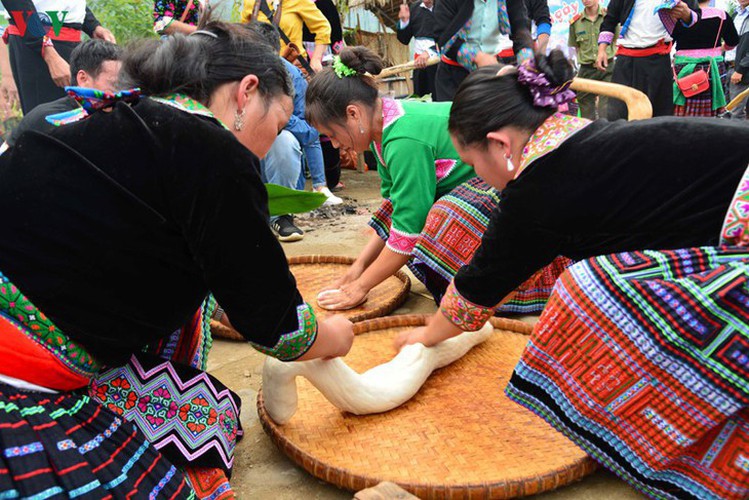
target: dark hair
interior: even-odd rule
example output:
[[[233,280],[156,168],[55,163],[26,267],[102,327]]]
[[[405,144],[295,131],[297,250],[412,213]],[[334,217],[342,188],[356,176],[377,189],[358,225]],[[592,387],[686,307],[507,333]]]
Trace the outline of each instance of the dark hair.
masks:
[[[99,39],[91,39],[77,45],[72,52],[70,57],[71,85],[77,85],[77,75],[80,70],[83,70],[94,78],[98,77],[102,70],[102,64],[107,61],[119,61],[122,57],[122,48],[110,42]]]
[[[281,51],[280,34],[278,30],[274,25],[256,20],[253,20],[248,23],[241,24],[241,26],[250,32],[256,35],[259,41],[263,41],[269,45],[277,54]]]
[[[453,100],[448,126],[450,133],[464,145],[485,144],[487,133],[508,126],[512,126],[523,130],[534,131],[550,116],[555,112],[555,108],[535,106],[529,88],[518,82],[517,71],[497,76],[500,65],[480,68],[469,75],[460,86]],[[575,77],[572,66],[560,50],[552,50],[548,56],[536,55],[535,65],[555,87],[561,85]]]
[[[245,29],[219,21],[209,21],[196,32],[187,36],[178,33],[161,40],[152,39],[137,42],[129,48],[124,58],[122,72],[123,88],[139,87],[145,95],[161,96],[173,93],[183,93],[207,106],[215,89],[226,83],[239,81],[249,74],[255,74],[259,80],[259,91],[263,97],[274,97],[280,95],[294,95],[290,77],[279,56],[268,47],[266,43],[259,42]]]
[[[356,75],[339,77],[332,67],[326,67],[312,78],[306,93],[306,115],[307,121],[313,124],[318,124],[330,122],[341,122],[345,120],[347,106],[355,101],[370,107],[374,107],[379,91],[377,83],[372,75],[378,75],[383,70],[383,62],[381,58],[370,50],[364,47],[349,47],[343,49],[339,55],[342,63],[357,73]]]

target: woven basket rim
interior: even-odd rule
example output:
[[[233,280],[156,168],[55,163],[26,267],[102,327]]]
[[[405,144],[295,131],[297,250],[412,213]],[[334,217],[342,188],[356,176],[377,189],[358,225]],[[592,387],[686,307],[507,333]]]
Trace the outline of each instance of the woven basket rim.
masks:
[[[388,301],[375,308],[347,317],[351,322],[355,323],[374,318],[384,317],[402,305],[408,297],[411,287],[411,281],[407,274],[399,269],[393,276],[402,282],[397,294]],[[326,255],[319,255],[309,255],[290,257],[288,259],[289,266],[295,265],[316,264],[326,264],[324,263],[352,265],[356,259],[348,256]],[[343,315],[347,311],[341,311]]]
[[[464,495],[477,490],[485,490],[483,498],[488,496],[490,490],[518,482],[524,485],[536,483],[540,486],[533,494],[541,493],[579,480],[597,469],[597,464],[588,455],[572,463],[520,481],[469,483],[458,485],[442,485],[430,483],[404,482],[392,479],[388,480],[411,492],[427,490],[429,498],[435,497],[440,498],[452,495]],[[281,426],[274,423],[265,409],[262,388],[260,388],[257,397],[257,410],[259,419],[265,431],[277,447],[295,463],[314,476],[338,487],[351,490],[364,488],[350,486],[356,484],[365,488],[374,486],[385,479],[369,475],[355,472],[350,469],[330,466],[318,460],[309,453],[295,444],[280,431]],[[430,315],[418,314],[409,314],[375,318],[354,324],[354,330],[357,335],[378,330],[408,326],[423,326]],[[489,321],[498,329],[528,335],[533,326],[517,320],[502,318],[493,318]],[[550,480],[555,485],[551,488],[542,488],[543,483]]]
[[[407,300],[411,287],[411,281],[407,274],[400,269],[393,275],[402,283],[397,292],[391,299],[375,308],[347,317],[351,322],[355,323],[369,319],[385,316],[389,314],[399,307]],[[355,259],[347,256],[323,255],[305,255],[301,256],[289,257],[287,260],[289,265],[322,264],[329,263],[350,265],[354,263]],[[247,341],[242,336],[227,327],[217,325],[215,320],[211,319],[210,324],[211,324],[214,338],[225,340],[244,342]],[[347,311],[341,311],[343,315]]]

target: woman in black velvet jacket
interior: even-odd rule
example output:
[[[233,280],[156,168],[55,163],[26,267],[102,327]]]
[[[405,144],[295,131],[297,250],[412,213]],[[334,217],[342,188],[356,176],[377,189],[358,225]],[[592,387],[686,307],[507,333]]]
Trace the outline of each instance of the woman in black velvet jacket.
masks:
[[[192,489],[176,466],[186,469],[194,485],[212,484],[229,492],[227,483],[216,478],[231,472],[234,446],[242,431],[238,424],[239,398],[203,371],[210,342],[206,329],[216,298],[231,318],[232,324],[257,350],[285,361],[345,355],[353,340],[352,324],[339,317],[319,323],[298,291],[281,248],[268,225],[267,193],[259,175],[259,157],[264,156],[292,113],[291,84],[281,60],[265,44],[252,41],[244,30],[220,23],[210,23],[195,33],[148,41],[131,50],[122,62],[125,79],[150,97],[94,95],[81,100],[88,118],[62,126],[48,135],[27,131],[0,160],[0,210],[9,215],[0,238],[0,404],[0,440],[8,446],[30,444],[38,453],[27,454],[24,461],[0,457],[0,496],[30,497],[47,491],[87,491],[92,495],[189,497]],[[197,463],[211,478],[201,479],[190,466]]]

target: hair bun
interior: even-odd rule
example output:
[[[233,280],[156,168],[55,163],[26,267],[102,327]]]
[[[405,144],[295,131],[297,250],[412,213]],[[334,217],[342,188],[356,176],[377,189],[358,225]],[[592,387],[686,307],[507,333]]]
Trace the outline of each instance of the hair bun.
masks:
[[[536,55],[536,66],[540,72],[542,72],[553,86],[559,86],[573,79],[575,75],[573,66],[565,56],[562,51],[558,49],[554,49],[548,55]]]
[[[384,65],[383,61],[376,53],[365,47],[357,46],[355,47],[345,47],[340,53],[340,59],[346,66],[354,70],[359,74],[368,73],[372,75],[377,75],[382,72]]]

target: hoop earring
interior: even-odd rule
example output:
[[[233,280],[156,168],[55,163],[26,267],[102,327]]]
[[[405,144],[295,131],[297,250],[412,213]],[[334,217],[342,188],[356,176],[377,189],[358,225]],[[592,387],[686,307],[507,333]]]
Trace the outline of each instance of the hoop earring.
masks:
[[[513,164],[511,159],[511,155],[505,154],[504,157],[506,161],[507,165],[507,167],[506,167],[508,172],[512,172],[515,168],[514,164]]]
[[[235,111],[234,123],[234,127],[236,131],[240,131],[243,129],[244,125],[244,120],[246,109],[247,108],[243,108],[241,112]]]

